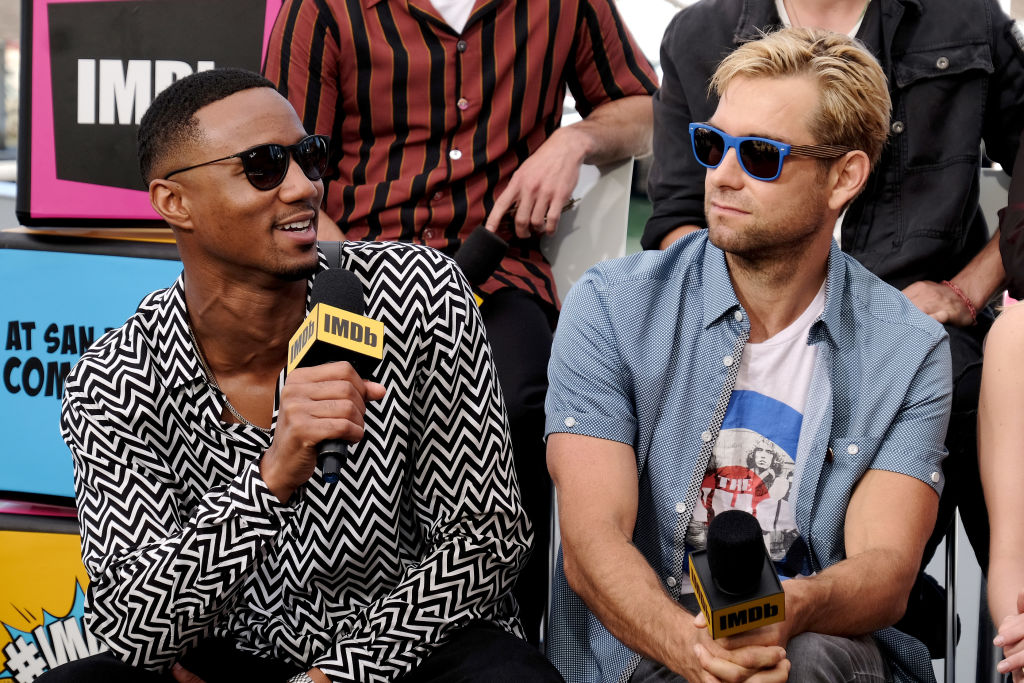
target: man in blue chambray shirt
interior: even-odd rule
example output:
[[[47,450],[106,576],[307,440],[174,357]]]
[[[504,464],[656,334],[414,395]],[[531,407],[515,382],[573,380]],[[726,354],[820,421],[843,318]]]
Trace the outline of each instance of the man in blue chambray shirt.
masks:
[[[882,71],[871,56],[846,36],[805,29],[787,29],[737,49],[718,66],[712,85],[722,99],[710,122],[690,125],[693,153],[707,169],[705,209],[710,230],[690,235],[663,252],[648,252],[595,266],[569,293],[556,334],[547,403],[548,462],[558,493],[562,539],[548,640],[552,659],[569,681],[688,681],[932,680],[932,667],[924,644],[890,627],[903,613],[937,509],[951,388],[948,341],[942,326],[838,249],[831,236],[836,217],[860,192],[886,140],[890,103]],[[710,519],[731,508],[755,515],[786,592],[786,621],[725,639],[710,640],[687,577],[686,556],[703,547]]]

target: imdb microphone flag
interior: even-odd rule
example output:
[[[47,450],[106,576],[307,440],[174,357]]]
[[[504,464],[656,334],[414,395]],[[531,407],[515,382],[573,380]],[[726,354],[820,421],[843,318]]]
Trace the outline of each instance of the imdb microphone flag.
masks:
[[[379,321],[319,302],[312,309],[302,325],[290,340],[287,367],[289,373],[299,366],[309,366],[340,359],[337,350],[341,349],[364,357],[379,360],[383,358],[383,345],[384,325]]]

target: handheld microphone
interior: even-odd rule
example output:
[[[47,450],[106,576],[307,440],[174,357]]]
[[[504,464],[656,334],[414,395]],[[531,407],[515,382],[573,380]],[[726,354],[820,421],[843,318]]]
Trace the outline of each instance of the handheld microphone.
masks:
[[[706,619],[710,635],[715,639],[738,634],[762,626],[783,621],[785,617],[784,593],[772,562],[764,545],[760,524],[752,515],[741,510],[728,510],[715,516],[708,528],[706,550],[691,553],[689,559],[690,580],[702,612]]]
[[[342,360],[350,362],[360,377],[366,378],[382,357],[384,328],[381,322],[363,316],[364,300],[362,285],[353,272],[340,268],[330,268],[319,273],[313,281],[310,313],[288,343],[289,352],[286,371]],[[326,483],[337,483],[341,457],[346,452],[346,443],[338,438],[321,442],[318,447],[318,458]]]
[[[494,233],[487,230],[483,224],[473,230],[452,257],[462,270],[471,286],[476,287],[484,283],[493,273],[504,257],[509,247],[508,243]]]

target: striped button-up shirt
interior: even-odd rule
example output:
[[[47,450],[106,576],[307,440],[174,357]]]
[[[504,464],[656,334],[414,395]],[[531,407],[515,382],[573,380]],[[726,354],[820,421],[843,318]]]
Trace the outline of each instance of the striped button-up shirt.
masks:
[[[639,506],[633,541],[676,598],[686,565],[685,532],[726,411],[749,330],[749,320],[732,287],[723,252],[707,241],[706,231],[697,231],[665,251],[648,252],[594,266],[570,291],[560,319],[549,369],[550,388],[547,397],[547,432],[573,433],[622,442],[635,448],[639,475]],[[855,485],[869,468],[913,476],[940,493],[951,390],[949,343],[942,326],[918,310],[903,295],[873,275],[833,243],[829,258],[824,311],[810,328],[807,343],[816,347],[816,357],[797,452],[792,500],[797,527],[810,548],[812,568],[818,572],[846,558],[843,523]],[[567,680],[612,683],[631,672],[641,658],[612,636],[568,587],[560,556],[554,581],[549,647],[552,658]],[[889,628],[874,633],[897,681],[933,680],[933,671],[926,646],[905,633]]]
[[[656,76],[624,25],[611,0],[477,0],[461,34],[450,27],[428,0],[289,0],[283,5],[270,41],[265,71],[297,110],[307,131],[331,135],[331,171],[326,181],[325,211],[354,239],[419,242],[451,253],[471,230],[482,223],[513,173],[559,126],[567,85],[583,117],[600,105],[624,96],[653,94]],[[525,290],[556,306],[559,298],[535,237],[516,241],[494,276],[481,287],[486,292],[511,286]],[[510,228],[499,234],[512,241]]]

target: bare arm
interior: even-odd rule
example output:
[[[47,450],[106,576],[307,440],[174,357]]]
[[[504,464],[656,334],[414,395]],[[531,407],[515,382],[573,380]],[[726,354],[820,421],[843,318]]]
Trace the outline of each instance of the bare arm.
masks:
[[[980,310],[1004,284],[1006,276],[999,250],[1000,234],[998,230],[981,251],[951,280],[973,304],[975,310]],[[950,286],[924,280],[913,283],[902,291],[920,310],[942,323],[964,326],[974,324],[969,309]]]
[[[904,613],[910,591],[919,568],[924,546],[936,518],[938,497],[929,486],[909,476],[881,470],[868,470],[856,487],[849,505],[844,528],[848,558],[811,577],[793,579],[783,583],[786,599],[786,621],[722,640],[724,647],[734,648],[752,644],[783,645],[800,633],[812,632],[841,636],[859,636],[894,624]]]
[[[705,630],[697,627],[692,617],[663,590],[659,578],[631,541],[638,505],[638,480],[633,449],[625,444],[591,437],[555,433],[548,440],[548,463],[558,494],[559,516],[566,578],[573,589],[611,633],[627,646],[685,676],[689,681],[744,680],[757,673],[763,681],[785,680],[789,669],[782,648],[754,646],[727,653],[709,639]],[[695,651],[699,645],[716,656],[714,677],[702,668]]]
[[[1021,466],[1021,444],[1024,439],[1024,422],[1020,418],[1021,407],[1024,403],[1024,374],[1019,367],[1021,341],[1024,337],[1024,307],[1017,305],[1003,313],[992,327],[986,344],[978,419],[978,458],[990,525],[991,545],[988,579],[988,600],[993,622],[999,629],[1000,645],[1008,658],[1014,656],[1015,682],[1022,679],[1024,630],[1020,594],[1024,587],[1024,528],[1020,523],[1020,492],[1024,487],[1024,470]],[[1001,673],[1009,670],[1000,666]]]
[[[682,225],[666,233],[659,243],[659,248],[663,250],[668,248],[675,242],[685,236],[697,230],[701,229],[701,226],[693,225]]]
[[[791,612],[787,602],[787,617],[791,618],[799,632],[809,631],[845,636],[859,635],[890,626],[903,616],[911,588],[918,572],[925,543],[934,525],[937,513],[938,497],[928,485],[907,475],[881,470],[868,470],[855,489],[848,507],[844,528],[847,559],[807,579],[794,581],[793,591],[787,591],[787,600],[793,599]]]
[[[579,178],[581,164],[603,164],[650,153],[652,125],[651,98],[646,95],[636,95],[607,102],[595,108],[584,120],[556,130],[517,170],[504,190],[498,197],[486,221],[487,229],[497,231],[499,221],[508,211],[513,210],[516,233],[519,237],[528,237],[531,231],[553,233],[557,225],[557,221]]]

